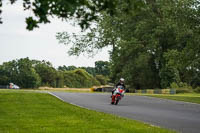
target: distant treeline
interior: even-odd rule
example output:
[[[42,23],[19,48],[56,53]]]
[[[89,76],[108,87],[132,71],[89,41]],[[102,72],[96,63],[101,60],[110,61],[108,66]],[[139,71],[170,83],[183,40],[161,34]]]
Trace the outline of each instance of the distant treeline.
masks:
[[[31,60],[28,58],[22,58],[18,60],[13,60],[8,62],[4,62],[0,67],[0,85],[7,85],[12,82],[18,85],[22,88],[37,88],[41,86],[58,87],[60,88],[65,87],[76,87],[80,88],[89,87],[96,85],[99,85],[106,84],[108,80],[108,76],[110,73],[109,67],[109,63],[105,61],[99,61],[95,62],[95,67],[78,67],[78,68],[74,66],[59,66],[58,69],[54,68],[50,62],[46,61]]]

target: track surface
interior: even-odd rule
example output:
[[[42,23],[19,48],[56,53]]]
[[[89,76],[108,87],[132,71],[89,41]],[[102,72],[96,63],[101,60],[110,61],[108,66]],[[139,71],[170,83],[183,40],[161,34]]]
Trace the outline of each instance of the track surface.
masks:
[[[126,96],[121,100],[117,106],[115,105],[111,105],[110,102],[110,94],[92,93],[75,93],[57,92],[53,92],[52,94],[69,103],[77,105],[86,108],[103,112],[110,113],[124,117],[141,121],[166,128],[173,129],[179,132],[184,133],[200,133],[200,105],[170,100],[164,100],[162,99],[143,96]]]

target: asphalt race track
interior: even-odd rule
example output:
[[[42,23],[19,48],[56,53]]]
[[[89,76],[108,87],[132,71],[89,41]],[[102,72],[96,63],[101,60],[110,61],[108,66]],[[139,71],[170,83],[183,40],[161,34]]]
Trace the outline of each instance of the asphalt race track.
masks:
[[[111,105],[110,103],[111,97],[110,99],[110,94],[94,93],[76,93],[56,92],[52,92],[53,95],[69,103],[73,104],[90,109],[95,110],[102,112],[110,113],[124,117],[145,122],[158,126],[175,130],[182,133],[200,133],[200,105],[170,100],[164,100],[162,99],[143,96],[126,96],[120,101],[118,105]]]

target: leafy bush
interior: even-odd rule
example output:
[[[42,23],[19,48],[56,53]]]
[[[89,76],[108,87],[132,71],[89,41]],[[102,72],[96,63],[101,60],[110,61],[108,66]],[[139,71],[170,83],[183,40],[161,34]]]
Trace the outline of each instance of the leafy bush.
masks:
[[[186,83],[181,82],[178,84],[174,82],[170,84],[170,86],[172,89],[176,89],[176,93],[192,93],[193,91],[192,87],[190,86]]]
[[[193,91],[186,88],[178,88],[180,89],[176,89],[176,92],[177,94],[182,93],[192,93]]]
[[[108,78],[102,75],[96,75],[96,77],[95,78],[99,81],[101,85],[106,85],[108,81]]]
[[[177,85],[178,84],[174,82],[170,84],[171,89],[172,88],[176,88],[175,89],[180,87]]]
[[[64,83],[67,87],[74,88],[72,87],[77,88],[86,88],[96,85],[100,85],[99,81],[98,81],[91,75],[84,70],[82,69],[75,69],[77,70],[69,71],[65,71],[64,74]]]
[[[196,87],[198,88],[195,88],[194,92],[199,93],[200,93],[200,87]]]

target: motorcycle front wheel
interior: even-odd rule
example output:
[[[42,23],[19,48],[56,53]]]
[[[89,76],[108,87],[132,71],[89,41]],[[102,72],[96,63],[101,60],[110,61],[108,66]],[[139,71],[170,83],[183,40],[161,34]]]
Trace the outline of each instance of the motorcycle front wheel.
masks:
[[[120,99],[120,96],[117,96],[116,100],[115,105],[117,105]]]

